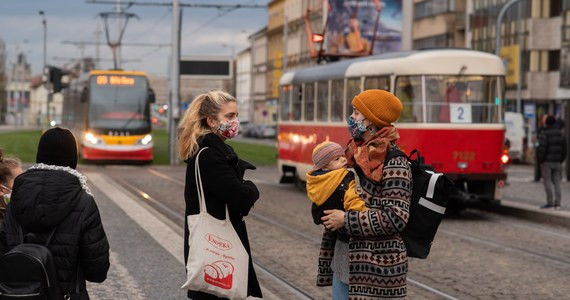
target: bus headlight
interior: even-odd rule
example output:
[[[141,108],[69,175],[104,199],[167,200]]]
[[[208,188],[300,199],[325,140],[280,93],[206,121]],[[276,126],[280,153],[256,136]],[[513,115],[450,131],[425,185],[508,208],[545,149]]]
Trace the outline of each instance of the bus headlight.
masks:
[[[86,133],[85,136],[85,141],[86,141],[91,144],[95,145],[98,144],[102,144],[103,142],[103,141],[95,136],[91,133]]]
[[[152,141],[152,136],[148,134],[146,135],[142,138],[137,141],[137,144],[143,145],[147,145],[151,143]]]

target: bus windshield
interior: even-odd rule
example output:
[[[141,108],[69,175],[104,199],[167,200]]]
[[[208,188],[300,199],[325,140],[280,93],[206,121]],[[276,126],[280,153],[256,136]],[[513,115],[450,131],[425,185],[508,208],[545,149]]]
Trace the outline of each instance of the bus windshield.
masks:
[[[499,105],[503,95],[496,87],[501,77],[495,76],[453,75],[438,76],[434,75],[422,76],[417,76],[400,76],[396,78],[395,93],[402,102],[404,109],[398,122],[409,122],[414,123],[418,122],[435,123],[497,123],[501,122]]]
[[[146,79],[142,76],[120,75],[105,74],[92,76],[90,80],[89,99],[89,125],[92,129],[130,131],[150,127],[148,97],[148,84]]]

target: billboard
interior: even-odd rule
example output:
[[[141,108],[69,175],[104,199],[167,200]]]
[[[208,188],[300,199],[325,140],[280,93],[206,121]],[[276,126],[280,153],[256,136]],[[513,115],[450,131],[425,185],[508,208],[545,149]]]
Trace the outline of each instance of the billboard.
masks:
[[[501,47],[500,53],[500,57],[502,58],[507,70],[506,81],[507,86],[517,85],[519,81],[519,73],[520,55],[519,57],[520,51],[518,43],[513,45]]]
[[[401,50],[402,38],[402,0],[329,0],[329,9],[327,18],[326,33],[326,52],[333,55],[347,55],[345,56],[357,55],[378,54],[397,51]]]
[[[185,77],[203,79],[230,79],[233,75],[232,59],[224,57],[181,57],[179,64],[179,71],[181,76]]]

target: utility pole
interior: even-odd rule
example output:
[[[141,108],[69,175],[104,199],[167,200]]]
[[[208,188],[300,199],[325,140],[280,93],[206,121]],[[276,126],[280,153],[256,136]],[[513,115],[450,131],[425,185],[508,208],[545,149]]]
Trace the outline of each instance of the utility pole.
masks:
[[[39,13],[42,17],[43,33],[43,72],[45,77],[47,71],[48,77],[46,82],[44,82],[44,86],[46,90],[46,125],[48,129],[50,126],[50,103],[52,96],[50,84],[49,74],[49,70],[47,70],[47,20],[46,20],[44,11],[40,10]]]
[[[168,114],[169,151],[170,165],[177,165],[178,161],[177,150],[177,121],[179,117],[180,91],[179,85],[180,77],[179,71],[180,51],[180,39],[181,17],[181,9],[179,5],[179,0],[172,0],[172,28],[171,65],[170,63],[171,70],[170,87],[171,85]]]
[[[519,3],[519,10],[517,24],[517,31],[519,47],[519,54],[518,52],[519,59],[519,63],[518,67],[519,69],[519,73],[517,82],[517,101],[516,110],[519,114],[522,111],[521,106],[522,106],[521,99],[521,81],[522,77],[521,62],[521,40],[520,35],[521,37],[520,29],[521,31],[520,25],[521,19],[520,6],[521,6]],[[497,56],[500,56],[500,44],[501,46],[500,37],[500,32],[502,19],[507,10],[514,4],[521,0],[511,0],[503,6],[500,11],[497,19],[496,28],[496,33],[495,52]]]

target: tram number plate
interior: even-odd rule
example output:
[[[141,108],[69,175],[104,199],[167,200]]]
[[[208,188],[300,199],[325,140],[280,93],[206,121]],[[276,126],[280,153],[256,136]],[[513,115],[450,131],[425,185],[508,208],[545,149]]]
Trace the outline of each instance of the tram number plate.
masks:
[[[474,159],[475,153],[470,151],[453,151],[453,160],[468,161],[473,161]]]
[[[472,112],[471,105],[466,103],[450,103],[450,121],[453,123],[472,123]]]

